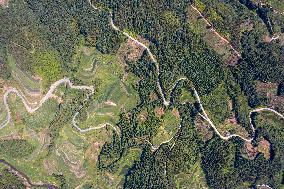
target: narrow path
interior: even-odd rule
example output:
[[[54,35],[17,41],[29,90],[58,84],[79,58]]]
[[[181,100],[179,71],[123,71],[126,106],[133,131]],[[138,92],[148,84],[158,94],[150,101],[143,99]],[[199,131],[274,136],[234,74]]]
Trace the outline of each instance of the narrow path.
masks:
[[[163,101],[164,106],[169,106],[171,101],[166,99],[164,91],[162,89],[160,79],[160,74],[161,76],[159,65],[155,57],[148,47],[144,44],[137,40],[131,36],[126,32],[121,30],[114,24],[112,12],[110,12],[110,23],[113,29],[120,32],[127,37],[132,40],[138,45],[144,48],[148,53],[151,59],[155,64],[158,76],[157,83],[159,91]],[[203,106],[199,96],[198,93],[194,87],[193,86],[194,92],[194,94],[199,104],[201,109],[201,114],[199,111],[199,114],[203,119],[207,121],[219,137],[223,139],[224,140],[228,140],[234,137],[238,137],[242,139],[247,142],[252,142],[253,138],[248,139],[241,136],[237,134],[232,134],[228,136],[223,136],[218,130],[214,124],[208,116]],[[250,121],[250,125],[253,132],[255,131],[255,128],[252,122],[251,118],[251,114],[254,112],[269,111],[274,113],[282,118],[284,118],[284,116],[280,113],[272,109],[268,108],[260,108],[253,110],[249,113]],[[193,9],[194,9],[199,12],[200,16],[206,21],[206,23],[212,26],[209,21],[207,21],[198,9],[191,5]],[[212,30],[223,40],[227,43],[229,43],[229,41],[221,36],[215,29]],[[174,89],[178,83],[182,80],[188,80],[188,78],[182,77],[176,81],[176,82],[173,88]],[[241,56],[239,52],[237,51],[230,45],[231,47],[238,56]],[[89,0],[89,2],[94,9],[100,11],[100,10],[93,5]],[[163,142],[166,143],[170,141],[171,140]],[[156,146],[151,148],[156,149]]]

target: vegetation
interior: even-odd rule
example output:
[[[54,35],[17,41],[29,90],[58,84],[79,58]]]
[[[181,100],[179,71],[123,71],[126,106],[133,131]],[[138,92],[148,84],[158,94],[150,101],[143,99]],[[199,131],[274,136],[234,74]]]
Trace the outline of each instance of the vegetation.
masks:
[[[5,155],[11,158],[22,158],[26,156],[30,155],[30,154],[34,149],[34,148],[28,141],[24,140],[4,140],[0,141],[0,148],[1,154]]]
[[[4,189],[9,188],[11,188],[24,189],[25,187],[22,183],[18,178],[17,176],[16,176],[12,173],[11,173],[9,169],[3,168],[5,169],[1,169],[0,174],[0,187]]]
[[[0,66],[1,98],[7,86],[13,86],[23,92],[28,99],[38,101],[53,82],[66,76],[76,85],[85,85],[94,87],[94,94],[90,95],[87,90],[76,90],[64,85],[59,86],[49,100],[33,114],[28,113],[20,100],[13,95],[9,96],[9,105],[13,122],[2,129],[0,135],[0,157],[9,160],[35,182],[53,183],[62,188],[183,188],[254,188],[258,185],[266,184],[273,188],[280,188],[284,186],[283,179],[284,168],[283,121],[270,113],[252,113],[252,120],[256,133],[251,128],[250,111],[255,108],[269,105],[267,98],[257,92],[256,82],[270,82],[278,86],[273,95],[282,98],[284,89],[283,44],[279,39],[269,41],[264,38],[280,33],[283,26],[283,19],[279,17],[267,6],[261,6],[249,0],[218,0],[214,1],[204,0],[160,0],[123,1],[119,0],[98,0],[91,2],[84,0],[11,0],[8,7],[0,7]],[[199,95],[203,107],[211,120],[220,132],[225,135],[235,130],[254,138],[250,145],[237,137],[226,140],[221,139],[201,116],[201,106],[196,95],[195,89]],[[21,188],[23,184],[4,168],[0,175],[0,187]],[[128,33],[134,38],[145,42],[157,61],[153,61],[147,50],[141,51],[142,47],[112,27],[111,19],[120,30]],[[229,41],[225,50],[215,46],[218,41],[211,41],[209,33],[214,26],[215,35],[221,35]],[[234,65],[228,65],[224,60],[232,54],[230,43],[241,55]],[[201,20],[195,6],[213,26],[204,25]],[[73,125],[74,120],[81,129],[97,128],[87,132],[81,132]],[[126,58],[133,52],[138,56],[137,60]],[[162,95],[171,102],[167,107],[163,101]],[[212,134],[205,139],[200,130]],[[269,151],[269,155],[261,153],[265,147]],[[130,48],[129,52],[124,52],[123,46]],[[266,146],[259,147],[264,139]],[[100,9],[94,9],[89,3]],[[3,113],[0,120],[5,120]],[[178,80],[184,77],[188,80]]]

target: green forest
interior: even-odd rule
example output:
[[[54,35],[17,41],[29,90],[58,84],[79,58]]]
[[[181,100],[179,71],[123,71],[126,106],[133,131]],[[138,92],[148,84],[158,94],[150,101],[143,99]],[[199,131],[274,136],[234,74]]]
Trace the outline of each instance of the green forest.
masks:
[[[264,185],[274,188],[284,188],[284,104],[284,17],[275,12],[273,7],[268,4],[263,5],[253,0],[142,0],[138,1],[110,0],[8,0],[8,7],[0,5],[0,97],[4,96],[6,86],[14,86],[32,93],[47,92],[52,84],[62,78],[69,78],[75,84],[94,87],[94,93],[90,94],[62,85],[55,90],[52,100],[44,103],[34,115],[25,112],[24,107],[15,96],[9,96],[9,102],[13,123],[5,127],[0,137],[0,158],[5,160],[23,172],[32,180],[49,183],[63,189],[79,187],[84,189],[99,188],[149,188],[153,189],[188,188],[239,188],[259,188]],[[194,27],[189,18],[189,11],[200,11],[199,20],[205,19],[209,24],[205,32],[219,34],[220,42],[227,43],[231,46],[229,57],[233,56],[233,50],[240,54],[235,65],[229,64]],[[0,169],[0,188],[25,188],[23,182],[3,165]],[[74,123],[77,113],[81,124],[96,114],[96,121],[86,121],[84,126],[97,124],[105,130],[94,129],[90,132],[79,132]],[[127,46],[140,46],[135,40],[146,43],[147,48],[141,47],[138,58],[128,58],[132,52],[124,52]],[[0,104],[0,122],[5,119],[5,103]],[[168,139],[158,145],[153,145],[154,141],[162,141],[163,137]],[[261,111],[264,106],[275,111]],[[130,33],[134,40],[124,33]],[[35,75],[41,79],[35,81]],[[213,123],[208,122],[207,115]],[[105,119],[108,123],[102,126]],[[173,119],[179,120],[177,125]],[[121,85],[123,90],[117,90]],[[90,64],[92,69],[86,67]]]

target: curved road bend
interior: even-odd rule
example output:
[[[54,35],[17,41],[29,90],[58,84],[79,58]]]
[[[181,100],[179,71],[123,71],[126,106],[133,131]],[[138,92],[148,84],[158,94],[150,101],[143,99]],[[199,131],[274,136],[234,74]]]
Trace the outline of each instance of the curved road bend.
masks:
[[[76,86],[71,82],[69,78],[64,78],[55,82],[51,85],[49,90],[46,94],[40,101],[38,105],[34,108],[29,105],[30,104],[27,100],[22,94],[21,92],[14,88],[9,88],[5,93],[3,97],[3,100],[7,115],[6,119],[2,125],[1,123],[0,129],[5,127],[11,120],[11,112],[9,107],[8,100],[9,95],[13,93],[17,95],[20,98],[24,105],[26,109],[29,113],[33,113],[39,109],[46,101],[52,97],[55,90],[58,86],[62,84],[66,84],[71,88],[81,90],[89,90],[91,93],[92,95],[94,92],[94,88],[90,86]]]
[[[170,105],[170,101],[166,100],[166,98],[161,86],[161,83],[159,79],[160,73],[159,65],[153,54],[147,46],[134,38],[124,31],[122,31],[114,24],[112,16],[112,12],[110,12],[110,23],[113,29],[117,31],[119,31],[127,37],[132,40],[138,45],[144,48],[148,53],[150,57],[155,64],[158,76],[157,84],[158,84],[159,91],[161,95],[163,102],[164,106],[168,106]],[[224,136],[219,132],[214,124],[208,116],[205,110],[204,109],[199,96],[195,88],[193,86],[195,96],[200,106],[202,113],[203,114],[199,113],[199,114],[203,119],[207,121],[214,130],[218,136],[224,140],[228,140],[233,137],[238,137],[242,139],[247,142],[251,142],[254,138],[248,139],[236,134],[232,134],[228,136]],[[284,118],[284,116],[280,113],[272,109],[268,108],[257,108],[259,109],[252,110],[249,115],[251,117],[252,112],[270,111],[274,113],[282,118]],[[182,80],[188,80],[187,78],[183,77],[181,77],[181,78],[177,80],[174,86],[174,87]],[[250,124],[253,131],[255,131],[255,127],[253,125],[251,118],[250,119]],[[210,24],[193,5],[192,7],[196,10],[197,10],[202,17],[209,24]],[[94,6],[89,0],[90,5],[96,10],[100,10]],[[226,39],[221,36],[220,36],[223,40],[229,43]],[[232,48],[240,57],[240,54],[232,47]]]

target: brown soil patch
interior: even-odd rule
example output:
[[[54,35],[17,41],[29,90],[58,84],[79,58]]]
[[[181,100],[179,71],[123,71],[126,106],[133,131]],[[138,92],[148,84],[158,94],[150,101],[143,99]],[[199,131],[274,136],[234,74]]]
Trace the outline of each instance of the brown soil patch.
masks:
[[[238,63],[238,61],[240,58],[236,53],[232,52],[231,52],[226,61],[227,65],[234,66]]]
[[[8,0],[0,0],[0,5],[3,6],[7,6],[8,4]]]
[[[260,82],[258,81],[256,85],[256,89],[257,93],[263,96],[268,98],[268,107],[269,107],[278,111],[283,112],[284,112],[284,96],[277,96],[277,90],[278,84],[276,83],[272,83],[268,82],[266,83]]]
[[[267,161],[270,157],[270,144],[267,140],[263,139],[259,142],[258,147],[258,152],[263,153],[266,160],[267,158]]]
[[[158,107],[154,109],[155,116],[159,118],[160,118],[165,114],[164,109],[165,108],[159,107]]]
[[[85,153],[85,157],[89,157],[88,158],[91,162],[91,164],[93,164],[97,162],[99,153],[100,153],[100,150],[103,144],[98,142],[93,142],[90,146],[86,151]]]
[[[200,116],[198,116],[195,121],[196,128],[198,132],[201,136],[203,140],[203,141],[207,141],[211,139],[213,136],[213,131],[211,129],[210,125],[203,120]]]
[[[268,106],[273,109],[275,109],[283,113],[284,111],[284,96],[279,96],[273,95],[269,97],[269,104]]]
[[[22,122],[22,118],[19,112],[16,112],[16,116],[15,121],[17,123],[21,123]]]
[[[173,108],[172,113],[177,119],[180,119],[180,114],[177,108]]]
[[[57,173],[59,172],[55,170],[58,170],[56,169],[56,165],[54,163],[49,160],[45,160],[43,161],[44,169],[47,171],[48,175],[52,175],[53,173]]]
[[[266,83],[258,81],[256,83],[256,92],[261,95],[266,96],[276,95],[277,89],[277,85],[278,87],[277,83],[273,83],[269,82]]]
[[[244,145],[246,153],[248,157],[248,159],[252,160],[253,159],[255,158],[258,152],[258,148],[253,146],[251,143],[246,142]]]
[[[139,122],[143,122],[142,123],[146,121],[148,116],[148,112],[145,110],[141,112],[138,116],[138,117]]]
[[[122,61],[136,61],[142,56],[143,52],[145,49],[139,45],[136,44],[134,40],[128,39],[126,43],[122,44],[119,50],[118,49],[118,54]],[[146,40],[141,37],[139,37],[138,35],[137,40],[142,42],[143,43],[147,45],[150,43],[146,41]]]
[[[220,133],[225,136],[228,136],[232,134],[237,134],[246,138],[249,138],[249,136],[248,132],[245,130],[246,129],[239,124],[238,125],[237,119],[232,115],[231,117],[225,120],[223,124],[219,125],[218,126],[217,128]]]
[[[230,117],[232,118],[229,118],[225,120],[225,124],[229,124],[238,125],[237,121],[235,117]]]
[[[158,98],[157,94],[153,92],[150,93],[150,97],[149,97],[151,102],[157,100]]]
[[[19,140],[23,138],[17,133],[14,134],[2,137],[1,136],[1,140]]]

